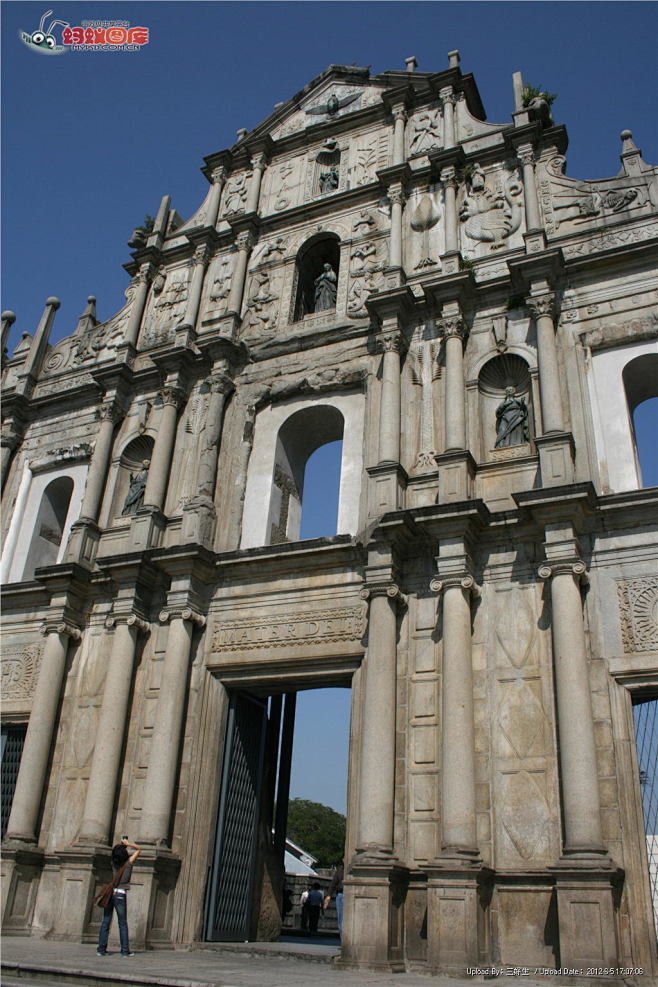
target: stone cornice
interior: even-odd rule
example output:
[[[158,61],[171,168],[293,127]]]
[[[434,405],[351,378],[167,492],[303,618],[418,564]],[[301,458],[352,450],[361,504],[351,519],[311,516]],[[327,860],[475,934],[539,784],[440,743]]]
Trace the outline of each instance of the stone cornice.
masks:
[[[540,524],[561,521],[572,522],[579,531],[583,529],[587,519],[593,515],[598,505],[598,499],[593,485],[589,482],[585,482],[558,487],[542,488],[511,494],[521,512],[529,515]]]
[[[554,286],[563,272],[565,263],[563,253],[560,247],[550,247],[538,253],[509,259],[507,263],[514,290],[524,294],[529,291],[533,281],[545,281]]]
[[[472,271],[463,271],[437,278],[422,285],[428,305],[432,308],[440,310],[445,303],[455,301],[462,307],[468,306],[474,296],[476,284],[474,275]]]

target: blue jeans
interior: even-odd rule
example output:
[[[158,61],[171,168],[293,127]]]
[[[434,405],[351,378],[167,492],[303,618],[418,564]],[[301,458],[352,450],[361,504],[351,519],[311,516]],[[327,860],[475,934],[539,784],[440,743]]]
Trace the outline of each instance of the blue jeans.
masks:
[[[130,954],[127,919],[127,903],[125,894],[119,894],[115,892],[110,903],[104,910],[103,918],[100,929],[98,945],[98,951],[103,952],[107,950],[108,937],[112,918],[113,911],[116,910],[118,921],[121,953],[125,955]]]
[[[343,892],[341,892],[336,894],[336,898],[335,898],[337,917],[337,922],[339,933],[339,937],[342,938],[343,909]]]

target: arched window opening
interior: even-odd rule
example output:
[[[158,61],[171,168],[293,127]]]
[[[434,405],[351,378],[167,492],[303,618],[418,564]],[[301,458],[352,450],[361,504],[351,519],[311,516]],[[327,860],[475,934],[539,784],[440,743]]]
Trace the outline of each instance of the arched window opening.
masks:
[[[335,310],[336,304],[340,254],[340,243],[338,237],[331,234],[312,241],[300,249],[297,259],[296,272],[296,289],[294,315],[294,321],[299,321],[309,314]]]
[[[633,359],[623,368],[622,375],[631,424],[638,480],[644,487],[658,485],[658,354],[644,354]]]
[[[305,539],[334,536],[337,532],[337,527],[342,451],[343,441],[333,441],[323,445],[313,452],[307,462],[304,475],[304,496],[302,506],[300,538]]]
[[[297,411],[285,421],[278,432],[268,527],[270,533],[269,544],[275,544],[299,540],[301,534],[302,510],[306,479],[306,466],[312,454],[322,446],[343,440],[344,416],[335,408],[328,405],[321,405]],[[309,510],[314,513],[310,506],[315,500],[315,495],[309,495]],[[341,480],[339,470],[338,487]],[[326,515],[331,510],[327,506]]]
[[[61,546],[74,485],[73,479],[67,476],[60,476],[49,483],[43,493],[24,567],[22,579],[31,579],[36,569],[45,566],[56,564]]]

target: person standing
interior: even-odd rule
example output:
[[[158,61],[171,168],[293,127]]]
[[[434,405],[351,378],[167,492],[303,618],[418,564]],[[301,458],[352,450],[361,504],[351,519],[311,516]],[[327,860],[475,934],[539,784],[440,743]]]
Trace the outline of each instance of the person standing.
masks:
[[[317,933],[320,914],[323,903],[323,896],[319,883],[314,883],[308,895],[307,901],[309,914],[309,932],[313,934]]]
[[[116,909],[118,919],[121,955],[126,958],[135,955],[130,951],[127,918],[127,893],[130,883],[133,864],[142,851],[137,845],[128,842],[127,838],[123,838],[121,842],[113,847],[111,854],[113,877],[118,879],[109,904],[105,907],[98,940],[97,955],[106,955],[109,932],[113,913]],[[128,853],[128,848],[132,849],[132,853]]]
[[[331,898],[335,896],[336,903],[337,921],[339,937],[342,941],[343,900],[344,861],[336,868],[329,886],[324,901],[324,911],[328,908]]]

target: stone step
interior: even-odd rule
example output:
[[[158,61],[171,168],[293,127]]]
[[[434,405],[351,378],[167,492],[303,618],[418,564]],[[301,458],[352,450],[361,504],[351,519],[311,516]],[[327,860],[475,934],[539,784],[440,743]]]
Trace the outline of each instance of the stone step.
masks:
[[[1,966],[0,987],[217,987],[217,983],[198,980],[157,976],[136,975],[130,971],[103,971],[93,972],[76,969],[58,968],[33,964],[3,962]]]

